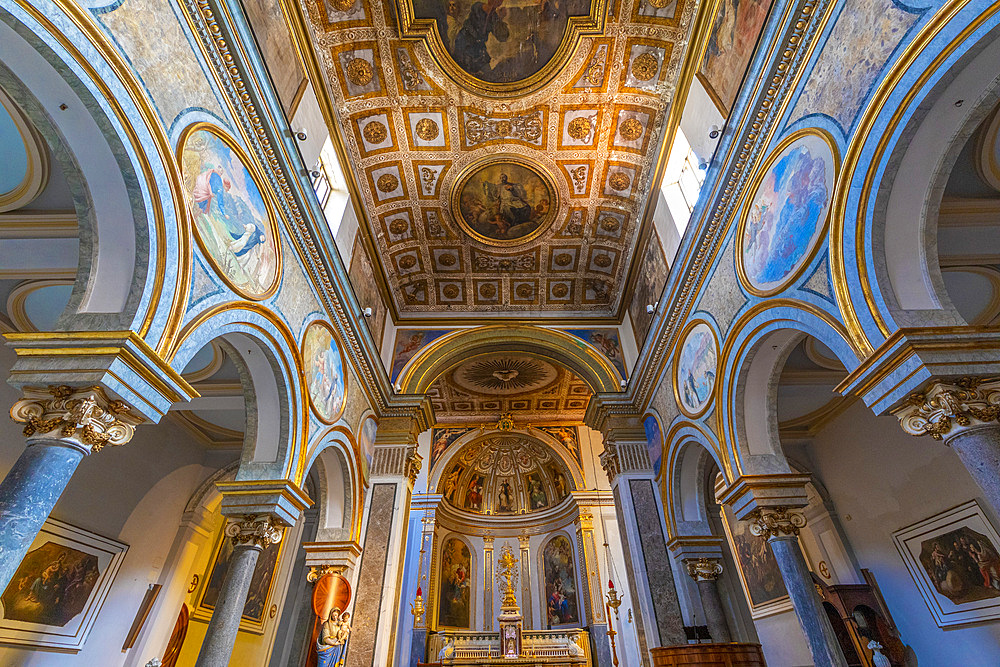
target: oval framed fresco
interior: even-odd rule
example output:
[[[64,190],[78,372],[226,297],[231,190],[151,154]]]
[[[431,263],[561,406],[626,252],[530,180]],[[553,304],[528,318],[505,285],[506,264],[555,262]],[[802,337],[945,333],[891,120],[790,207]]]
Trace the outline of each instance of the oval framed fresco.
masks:
[[[704,414],[712,402],[716,385],[719,345],[715,330],[705,319],[694,319],[687,324],[680,338],[682,342],[675,354],[674,364],[673,387],[676,401],[681,411],[690,418],[697,418]]]
[[[255,165],[248,159],[234,140],[210,124],[196,123],[185,129],[178,144],[178,161],[181,167],[183,185],[197,244],[216,272],[233,291],[247,299],[258,300],[268,297],[276,290],[281,270],[281,258],[275,214],[266,194],[258,185],[263,180]]]
[[[318,419],[327,424],[335,423],[343,414],[346,403],[346,360],[330,325],[318,319],[307,326],[302,343],[302,356],[307,387],[312,408]]]
[[[518,156],[502,155],[482,160],[467,167],[459,176],[452,190],[451,209],[453,217],[466,233],[485,244],[495,246],[509,246],[523,244],[539,236],[551,226],[559,207],[557,193],[551,177],[541,165]]]
[[[811,128],[792,133],[773,152],[764,163],[749,190],[750,194],[744,202],[737,234],[736,258],[737,272],[743,287],[756,296],[769,296],[779,291],[798,278],[801,272],[812,260],[826,232],[833,192],[839,166],[839,156],[833,140],[825,132]]]
[[[369,480],[374,450],[374,445],[378,424],[376,419],[372,414],[367,414],[360,422],[357,432],[357,440],[360,456],[359,458],[362,470],[362,478],[366,484]]]

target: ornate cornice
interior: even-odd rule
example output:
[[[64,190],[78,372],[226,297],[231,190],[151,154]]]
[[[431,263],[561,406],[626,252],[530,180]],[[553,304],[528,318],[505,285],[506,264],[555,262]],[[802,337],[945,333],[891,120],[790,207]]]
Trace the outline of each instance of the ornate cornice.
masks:
[[[233,520],[226,526],[225,535],[231,538],[234,546],[241,545],[250,545],[262,549],[272,544],[278,543],[282,537],[282,530],[271,516],[248,515],[240,519]]]
[[[714,261],[726,238],[730,221],[734,219],[742,195],[746,190],[756,164],[764,155],[783,115],[785,106],[811,52],[814,39],[824,24],[831,0],[801,0],[794,8],[789,9],[784,21],[786,29],[772,47],[769,67],[754,77],[758,83],[751,102],[738,118],[742,121],[734,132],[723,137],[729,142],[712,165],[706,184],[715,184],[712,193],[704,191],[692,215],[688,233],[671,267],[667,284],[659,302],[670,306],[655,313],[649,335],[653,342],[642,349],[625,396],[596,394],[591,401],[585,421],[590,427],[599,430],[603,419],[611,415],[640,416],[650,402],[688,315],[695,310],[701,289],[710,274]]]
[[[688,574],[695,582],[706,581],[716,581],[723,571],[723,566],[720,558],[715,558],[701,557],[703,558],[689,559],[684,561]]]
[[[280,157],[271,142],[270,135],[279,133],[273,122],[265,123],[258,112],[259,108],[267,108],[257,88],[249,89],[243,77],[250,65],[235,58],[230,45],[230,28],[216,18],[212,0],[186,0],[188,18],[219,84],[236,119],[241,125],[249,147],[256,157],[274,192],[292,242],[297,248],[304,269],[316,288],[317,297],[331,316],[331,321],[349,351],[366,393],[380,416],[410,416],[417,412],[430,412],[429,400],[424,397],[395,395],[379,359],[378,351],[370,335],[365,332],[366,327],[358,303],[352,303],[353,314],[345,308],[341,295],[350,295],[343,266],[337,272],[337,253],[321,252],[315,229],[310,220],[324,218],[314,207],[306,214],[299,205],[299,198],[308,201],[298,177],[289,178],[282,165],[291,159],[287,153]]]
[[[761,537],[766,540],[777,536],[797,536],[801,528],[806,525],[806,517],[801,513],[781,506],[758,509],[748,517],[750,531],[753,535]]]
[[[81,388],[59,385],[46,388],[24,388],[25,398],[18,400],[11,409],[10,414],[13,421],[24,424],[23,434],[31,440],[51,439],[70,443],[86,451],[98,452],[106,445],[119,446],[128,443],[134,434],[135,426],[142,420],[130,411],[130,407],[123,401],[109,399],[102,389],[96,386]]]
[[[911,394],[904,405],[893,411],[905,433],[916,436],[929,435],[936,440],[946,439],[968,429],[990,424],[995,424],[1000,416],[1000,378],[989,379],[965,377],[950,381],[935,381],[925,390]]]

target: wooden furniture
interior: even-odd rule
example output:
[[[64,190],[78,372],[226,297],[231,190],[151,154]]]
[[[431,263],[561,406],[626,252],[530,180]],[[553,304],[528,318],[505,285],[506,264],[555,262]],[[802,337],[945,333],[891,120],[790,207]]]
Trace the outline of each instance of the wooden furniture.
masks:
[[[726,643],[724,644],[695,644],[653,648],[651,652],[654,667],[766,667],[760,644],[738,643]]]

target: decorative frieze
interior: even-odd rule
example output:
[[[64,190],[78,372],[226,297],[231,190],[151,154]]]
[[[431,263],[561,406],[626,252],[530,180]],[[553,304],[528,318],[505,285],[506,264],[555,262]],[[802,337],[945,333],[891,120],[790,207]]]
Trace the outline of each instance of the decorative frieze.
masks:
[[[249,515],[241,519],[233,520],[226,526],[225,534],[232,539],[234,546],[251,544],[256,547],[262,549],[281,540],[282,536],[282,529],[270,516]]]
[[[802,513],[781,506],[758,509],[748,517],[750,531],[753,535],[768,539],[782,535],[789,536],[797,536],[801,528],[806,525],[806,518]]]
[[[926,390],[911,394],[904,405],[893,411],[905,433],[916,436],[929,435],[936,440],[942,440],[967,429],[996,422],[1000,416],[1000,378],[985,378],[964,377],[950,382],[937,381],[930,385]]]
[[[684,561],[688,574],[695,582],[704,581],[716,581],[723,571],[723,566],[720,558],[713,558],[701,557],[703,558],[689,559]]]
[[[24,388],[25,397],[15,403],[10,412],[13,421],[24,424],[23,434],[30,438],[48,438],[66,441],[87,448],[92,452],[100,451],[105,445],[120,446],[130,441],[141,418],[135,416],[124,401],[110,399],[99,386],[81,388],[59,385],[46,388]]]

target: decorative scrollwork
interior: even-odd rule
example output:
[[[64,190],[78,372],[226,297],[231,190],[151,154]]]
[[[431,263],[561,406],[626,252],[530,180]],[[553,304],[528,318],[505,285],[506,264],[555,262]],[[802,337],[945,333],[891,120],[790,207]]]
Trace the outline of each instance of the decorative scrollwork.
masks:
[[[929,435],[937,441],[969,428],[997,421],[1000,416],[1000,379],[989,379],[964,377],[950,382],[935,382],[925,391],[912,393],[903,406],[894,411],[904,431],[915,436]]]
[[[774,536],[783,535],[798,535],[801,528],[806,525],[806,519],[801,513],[779,506],[777,507],[759,509],[752,513],[748,519],[750,523],[749,528],[753,535],[769,539]]]
[[[704,581],[716,581],[723,571],[723,567],[719,558],[715,558],[701,557],[703,558],[689,559],[685,560],[685,564],[689,575],[695,582]]]
[[[109,399],[102,389],[96,386],[81,388],[59,385],[46,388],[25,388],[25,397],[14,404],[10,413],[14,421],[25,425],[23,430],[24,436],[44,436],[55,439],[65,440],[88,447],[92,452],[100,451],[105,445],[120,446],[128,442],[133,437],[135,426],[142,420],[131,413],[128,405],[122,401]]]
[[[271,544],[278,543],[282,537],[282,530],[276,523],[274,519],[268,516],[249,515],[240,520],[234,520],[225,527],[225,535],[231,538],[234,546],[242,544],[251,544],[262,549]]]

